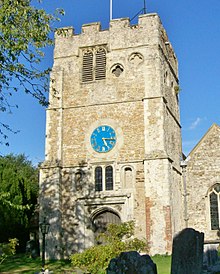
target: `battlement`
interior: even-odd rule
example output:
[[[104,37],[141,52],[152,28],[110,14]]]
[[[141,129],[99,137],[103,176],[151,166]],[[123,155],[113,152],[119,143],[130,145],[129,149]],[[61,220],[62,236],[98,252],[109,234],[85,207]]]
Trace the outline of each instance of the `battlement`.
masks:
[[[98,45],[103,44],[108,44],[108,49],[116,49],[133,47],[137,47],[145,45],[156,45],[160,44],[162,48],[166,48],[165,43],[168,44],[168,38],[165,30],[162,25],[161,21],[159,17],[156,13],[140,15],[138,19],[138,24],[132,25],[129,18],[122,18],[110,20],[109,29],[102,30],[100,22],[85,24],[82,26],[80,34],[76,34],[73,27],[66,27],[58,30],[55,36],[55,49],[54,56],[55,58],[72,56],[74,55],[78,55],[78,49],[85,47]]]
[[[145,27],[148,25],[149,21],[152,21],[152,18],[155,22],[155,19],[160,22],[160,18],[159,17],[156,13],[151,13],[153,14],[144,14],[139,16],[138,20],[138,24],[136,25],[131,24],[129,18],[122,18],[112,19],[110,22],[109,27],[109,31],[120,28],[128,28],[133,29]],[[90,34],[99,32],[103,31],[101,27],[101,23],[99,22],[91,22],[93,23],[84,24],[82,25],[81,32],[80,34],[75,34],[74,32],[74,28],[71,26],[58,29],[56,33],[56,38],[76,36],[77,35],[89,33]]]

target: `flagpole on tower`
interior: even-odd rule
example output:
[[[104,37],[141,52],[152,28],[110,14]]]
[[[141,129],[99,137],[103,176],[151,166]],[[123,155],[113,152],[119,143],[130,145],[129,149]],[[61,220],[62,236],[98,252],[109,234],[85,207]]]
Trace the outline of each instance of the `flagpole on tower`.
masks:
[[[143,0],[144,7],[134,16],[132,18],[130,21],[131,22],[138,16],[140,15],[138,14],[146,14],[147,12],[146,0]]]
[[[146,0],[144,0],[144,9],[143,13],[146,14]]]
[[[110,20],[112,20],[112,0],[110,0]]]

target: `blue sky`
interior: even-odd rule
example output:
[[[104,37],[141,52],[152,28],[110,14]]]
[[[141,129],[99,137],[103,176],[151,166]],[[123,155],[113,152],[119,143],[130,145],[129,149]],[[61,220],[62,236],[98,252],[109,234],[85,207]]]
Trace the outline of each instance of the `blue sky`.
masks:
[[[178,59],[179,65],[179,74],[181,91],[180,94],[180,103],[183,147],[183,152],[187,155],[190,151],[197,143],[213,123],[220,124],[220,56],[219,52],[220,46],[220,0],[199,1],[185,0],[146,0],[147,10],[148,13],[158,13],[167,32]],[[25,94],[18,93],[13,98],[14,102],[19,105],[19,109],[14,109],[12,114],[1,114],[1,121],[6,122],[12,126],[15,130],[21,130],[18,134],[9,134],[9,147],[1,146],[0,151],[1,155],[12,153],[16,154],[25,153],[35,164],[44,160],[45,116],[45,109],[39,105],[34,99]],[[74,26],[76,34],[80,32],[81,25],[85,23],[96,22],[101,22],[103,30],[109,27],[109,0],[44,0],[41,6],[51,14],[57,8],[63,8],[66,14],[61,18],[61,22],[57,23],[56,27],[70,26]],[[133,18],[144,6],[144,0],[113,0],[113,19],[125,17]],[[45,58],[41,66],[52,65],[53,61],[53,49],[51,48],[46,50]],[[135,19],[132,23],[136,23]]]

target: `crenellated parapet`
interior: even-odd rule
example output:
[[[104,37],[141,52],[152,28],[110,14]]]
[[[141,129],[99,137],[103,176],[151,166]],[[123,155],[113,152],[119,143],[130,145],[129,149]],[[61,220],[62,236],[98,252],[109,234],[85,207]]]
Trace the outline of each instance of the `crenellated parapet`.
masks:
[[[165,30],[162,25],[160,18],[155,12],[151,14],[145,14],[139,16],[137,25],[131,25],[129,18],[114,19],[110,21],[109,29],[103,31],[99,22],[91,23],[82,25],[81,34],[75,34],[73,27],[66,27],[58,30],[54,38],[56,39],[54,56],[56,58],[66,58],[74,55],[78,55],[78,48],[90,45],[91,46],[99,44],[109,44],[109,50],[124,48],[135,47],[146,45],[151,46],[159,44],[164,53],[169,59],[176,60],[175,54],[169,41]]]

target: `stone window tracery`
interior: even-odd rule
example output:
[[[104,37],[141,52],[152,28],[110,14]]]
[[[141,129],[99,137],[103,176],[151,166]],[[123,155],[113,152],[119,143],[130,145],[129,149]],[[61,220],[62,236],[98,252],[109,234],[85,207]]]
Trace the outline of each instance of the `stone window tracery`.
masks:
[[[122,66],[123,65],[118,64],[116,65],[112,68],[112,74],[113,74],[117,77],[118,77],[122,74],[124,70]]]
[[[137,52],[134,52],[134,54],[133,52],[129,58],[129,62],[134,65],[138,65],[142,63],[144,60],[144,58],[142,54]]]
[[[82,70],[82,82],[90,82],[96,80],[101,80],[106,78],[106,49],[103,47],[93,47],[95,48],[90,48],[83,51]]]
[[[218,185],[213,186],[209,194],[210,213],[211,229],[212,230],[218,230],[220,226],[219,224],[220,204],[220,184],[216,184]]]

